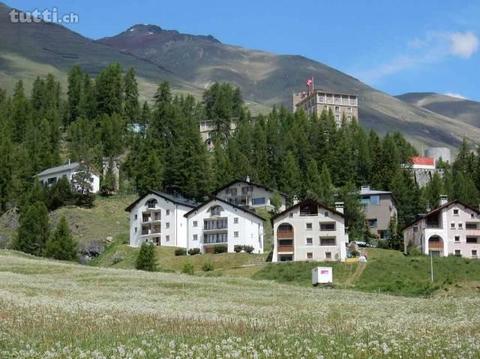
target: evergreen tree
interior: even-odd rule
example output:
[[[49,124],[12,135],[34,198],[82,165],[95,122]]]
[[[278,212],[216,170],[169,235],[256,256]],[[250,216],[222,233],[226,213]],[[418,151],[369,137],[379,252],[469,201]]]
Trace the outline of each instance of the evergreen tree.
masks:
[[[362,206],[360,202],[359,195],[356,185],[352,182],[348,182],[347,184],[340,189],[339,196],[344,203],[345,226],[348,227],[349,236],[350,241],[356,241],[363,240],[364,235],[365,217],[364,212]]]
[[[51,211],[71,203],[73,202],[73,195],[70,183],[67,177],[62,176],[55,185],[50,188],[48,192],[47,207]]]
[[[334,201],[335,189],[332,182],[329,170],[326,164],[324,163],[321,170],[320,177],[320,186],[319,199],[324,203],[331,206],[334,205]]]
[[[49,236],[49,223],[48,210],[43,202],[36,202],[31,205],[20,215],[19,224],[16,237],[13,244],[13,249],[25,252],[33,255],[40,256],[44,254],[45,246]]]
[[[61,260],[75,260],[77,257],[77,244],[74,239],[71,233],[67,222],[64,216],[62,216],[55,230],[46,243],[45,252],[45,256],[56,259]]]
[[[135,76],[135,70],[130,67],[125,76],[124,80],[125,102],[125,115],[129,123],[137,123],[139,119],[140,111],[140,107],[138,99],[138,87],[137,82]]]
[[[153,245],[148,243],[144,242],[141,247],[136,260],[136,270],[152,271],[156,271],[156,263],[154,247]]]
[[[81,113],[80,106],[82,94],[82,85],[84,75],[79,65],[74,65],[70,70],[68,74],[68,89],[67,93],[68,97],[68,121],[66,125],[74,121],[79,117]]]
[[[425,203],[426,203],[428,208],[432,209],[437,208],[439,204],[440,196],[445,194],[441,177],[436,171],[431,180],[423,190],[424,198]]]
[[[294,197],[297,197],[301,195],[302,185],[298,163],[292,152],[289,151],[286,156],[282,165],[282,172],[283,174],[279,181],[280,189],[288,195],[288,202],[291,204],[293,201]]]
[[[115,113],[119,114],[123,114],[123,79],[121,66],[117,63],[109,64],[105,69],[103,69],[97,77],[95,83],[95,90],[97,114],[100,115],[102,114],[111,115]]]
[[[409,173],[405,171],[398,171],[391,182],[391,191],[396,201],[396,205],[398,212],[398,224],[400,228],[402,228],[410,223],[415,219],[417,214],[425,212],[425,206],[422,200],[421,191],[415,183]]]
[[[23,84],[22,80],[18,81],[14,90],[12,101],[12,107],[10,115],[11,118],[10,121],[13,127],[13,141],[19,143],[24,139],[24,135],[27,127],[27,124],[31,118],[31,109],[30,104],[28,100],[25,95],[24,90]]]

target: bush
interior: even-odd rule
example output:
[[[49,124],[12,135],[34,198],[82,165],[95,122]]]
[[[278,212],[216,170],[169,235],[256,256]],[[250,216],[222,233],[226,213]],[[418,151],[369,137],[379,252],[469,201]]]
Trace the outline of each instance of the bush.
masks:
[[[179,248],[175,249],[175,256],[183,256],[187,254],[187,253],[186,249],[182,248]]]
[[[188,250],[188,254],[191,255],[195,255],[200,254],[200,249],[198,248],[192,248]]]
[[[251,254],[253,252],[254,248],[253,246],[249,246],[245,245],[244,248],[245,252]]]
[[[151,244],[144,242],[141,247],[136,262],[136,269],[140,270],[151,271],[155,271],[156,269],[156,262],[155,257],[154,246]]]
[[[182,272],[182,273],[192,275],[194,274],[194,267],[192,263],[188,262],[187,262],[183,265]]]
[[[234,246],[234,250],[236,253],[240,253],[244,248],[244,246],[242,245],[236,245]]]
[[[214,246],[214,252],[215,254],[226,253],[228,249],[227,245],[223,244],[218,244]]]
[[[124,260],[124,256],[123,256],[120,254],[115,254],[112,258],[112,265],[114,265]]]
[[[214,270],[214,266],[212,262],[210,261],[206,261],[202,266],[202,270],[205,272],[209,272]]]
[[[360,254],[361,253],[357,250],[352,250],[351,252],[351,256],[354,258],[358,257]]]

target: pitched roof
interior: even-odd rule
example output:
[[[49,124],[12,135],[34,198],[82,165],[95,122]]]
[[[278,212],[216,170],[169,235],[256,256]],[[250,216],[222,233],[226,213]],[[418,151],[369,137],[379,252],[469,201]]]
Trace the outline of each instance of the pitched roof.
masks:
[[[365,187],[361,187],[361,189],[359,193],[361,196],[366,195],[379,195],[383,194],[387,195],[392,195],[392,192],[388,191],[376,190],[370,189],[370,187],[369,187],[363,186]]]
[[[211,198],[194,208],[190,211],[185,214],[184,217],[189,217],[191,213],[192,213],[203,207],[207,205],[211,202],[216,200],[217,201],[224,203],[231,206],[232,207],[242,211],[246,213],[256,217],[264,221],[265,219],[256,213],[245,208],[234,204],[217,197],[211,197]]]
[[[72,162],[72,163],[67,164],[50,168],[44,170],[36,175],[37,176],[43,176],[51,174],[69,171],[74,170],[80,166],[80,163],[76,162]]]
[[[266,190],[271,192],[275,192],[276,190],[270,188],[264,185],[245,180],[240,179],[236,179],[226,184],[213,192],[212,191],[212,195],[216,195],[217,194],[223,190],[237,183],[243,183],[265,189]],[[279,192],[279,194],[285,197],[286,197],[286,194],[282,192]]]
[[[132,203],[127,207],[126,206],[125,211],[130,212],[136,205],[139,202],[148,195],[153,194],[173,203],[185,206],[192,208],[196,207],[199,203],[195,201],[184,197],[185,196],[179,195],[173,195],[162,192],[155,191],[151,190],[150,189],[147,193],[140,197]]]
[[[273,216],[271,219],[272,223],[274,221],[273,220],[289,212],[295,208],[308,203],[313,203],[320,207],[321,207],[344,218],[345,217],[344,213],[342,213],[333,208],[330,207],[319,201],[311,199],[306,199],[302,201]]]
[[[462,202],[463,201],[456,200],[452,200],[454,201],[447,202],[447,203],[436,208],[425,214],[422,214],[412,222],[404,227],[403,230],[404,230],[419,222],[421,220],[431,215],[439,212],[446,208],[447,208],[453,204],[459,204],[473,211],[478,214],[480,214],[480,209],[478,209]]]

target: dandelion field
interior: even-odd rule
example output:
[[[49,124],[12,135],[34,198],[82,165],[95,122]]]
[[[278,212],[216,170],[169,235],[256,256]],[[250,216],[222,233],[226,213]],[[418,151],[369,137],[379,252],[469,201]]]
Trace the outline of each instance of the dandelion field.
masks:
[[[130,270],[102,269],[34,258],[7,251],[0,251],[0,358],[306,358],[366,358],[379,357],[402,358],[478,358],[480,354],[480,298],[473,293],[461,296],[422,298],[409,298],[342,290],[300,287],[244,278],[190,276],[171,273],[148,273]]]

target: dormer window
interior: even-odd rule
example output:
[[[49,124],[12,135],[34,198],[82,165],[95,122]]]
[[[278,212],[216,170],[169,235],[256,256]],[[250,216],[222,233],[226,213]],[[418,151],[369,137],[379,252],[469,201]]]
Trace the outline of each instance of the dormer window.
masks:
[[[155,208],[155,207],[158,202],[156,199],[151,199],[146,202],[147,209],[148,208]]]

